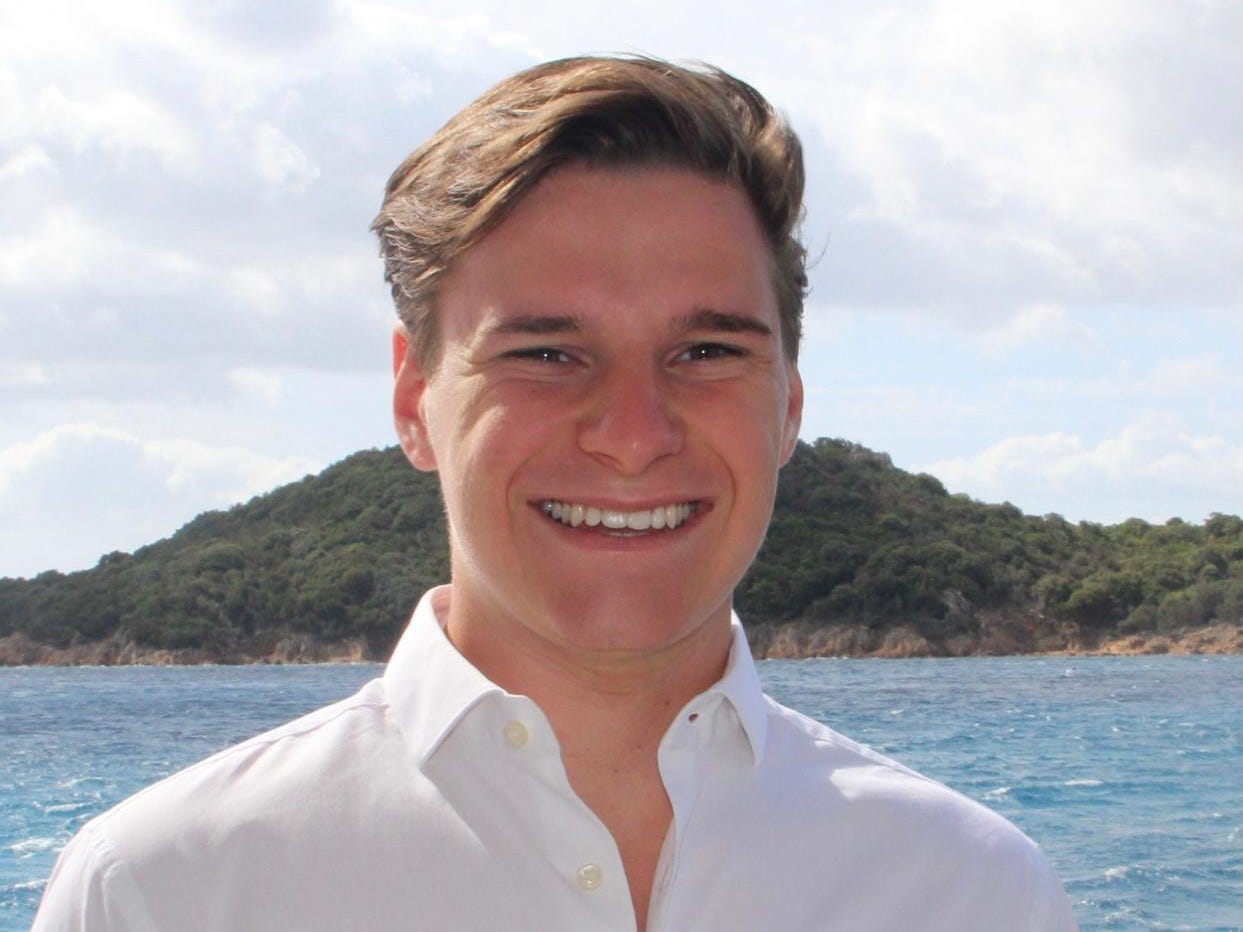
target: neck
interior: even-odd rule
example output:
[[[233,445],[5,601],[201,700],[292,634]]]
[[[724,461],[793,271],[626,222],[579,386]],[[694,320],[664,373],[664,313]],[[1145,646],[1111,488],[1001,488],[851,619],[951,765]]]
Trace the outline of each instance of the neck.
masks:
[[[732,642],[728,602],[710,614],[674,642],[641,649],[600,649],[554,641],[504,612],[483,612],[455,586],[446,621],[446,633],[457,649],[493,682],[512,693],[529,696],[548,717],[565,751],[587,750],[601,734],[613,748],[622,738],[628,746],[649,746],[652,755],[673,717],[688,701],[718,681],[724,671]]]
[[[550,640],[497,606],[485,612],[455,585],[445,630],[457,649],[489,679],[509,692],[529,696],[548,717],[559,743],[568,780],[577,794],[611,832],[625,868],[638,930],[644,930],[655,870],[673,812],[658,767],[658,746],[673,719],[686,703],[718,681],[724,672],[732,640],[728,601],[689,629],[689,633],[671,643],[639,650],[595,649]]]

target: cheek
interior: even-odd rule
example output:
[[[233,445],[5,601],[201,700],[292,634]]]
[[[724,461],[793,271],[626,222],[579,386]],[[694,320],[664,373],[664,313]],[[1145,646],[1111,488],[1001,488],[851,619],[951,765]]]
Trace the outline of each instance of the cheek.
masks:
[[[785,443],[787,398],[784,393],[769,390],[744,393],[702,407],[703,420],[721,447],[728,450],[731,458],[747,461],[757,466],[762,463],[779,464]]]
[[[531,460],[550,448],[553,418],[546,416],[528,416],[523,409],[505,405],[496,405],[481,409],[467,409],[461,412],[463,418],[454,425],[449,438],[451,470],[446,470],[442,459],[441,482],[453,486],[463,517],[480,517],[493,522],[500,520],[500,511],[515,504],[511,500],[513,487],[522,479],[524,469]]]

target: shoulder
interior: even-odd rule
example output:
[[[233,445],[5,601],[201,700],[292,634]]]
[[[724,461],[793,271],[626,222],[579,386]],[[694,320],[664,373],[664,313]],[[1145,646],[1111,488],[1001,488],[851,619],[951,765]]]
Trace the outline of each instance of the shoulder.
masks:
[[[768,742],[765,751],[765,768],[789,783],[800,786],[808,798],[819,798],[839,819],[855,817],[868,822],[873,828],[900,824],[904,832],[925,832],[940,838],[969,838],[978,843],[1005,842],[1023,845],[1031,843],[1014,826],[988,808],[889,757],[848,738],[828,726],[769,699]]]
[[[931,902],[971,904],[970,908],[983,910],[993,901],[1002,912],[1028,903],[1027,914],[1068,910],[1061,886],[1038,846],[1007,819],[964,795],[769,699],[768,741],[762,771],[783,787],[778,804],[789,808],[779,819],[785,830],[803,836],[804,842],[855,866],[866,865],[884,877],[887,889],[922,889],[932,898]]]
[[[392,742],[382,682],[370,682],[359,693],[218,752],[146,788],[96,818],[89,826],[100,841],[127,858],[150,857],[176,838],[181,845],[207,834],[217,841],[235,826],[253,826],[263,820],[290,819],[292,825],[315,813],[314,801],[335,786],[350,782],[360,762],[385,751]]]
[[[871,797],[897,799],[909,795],[919,798],[932,797],[954,807],[962,805],[988,812],[985,808],[895,760],[853,740],[820,722],[785,706],[766,696],[769,714],[768,740],[765,751],[767,765],[785,772],[788,776],[813,782],[826,781],[849,799],[863,801]]]
[[[313,854],[329,849],[342,824],[351,825],[366,812],[381,826],[388,813],[369,810],[366,774],[370,770],[398,774],[405,759],[404,744],[389,715],[382,682],[377,679],[355,695],[221,751],[142,790],[86,824],[61,854],[41,905],[36,928],[78,929],[84,921],[93,929],[181,929],[193,914],[196,928],[227,928],[227,915],[242,908],[252,894],[256,900],[313,867]],[[206,920],[204,899],[225,919],[214,925]]]

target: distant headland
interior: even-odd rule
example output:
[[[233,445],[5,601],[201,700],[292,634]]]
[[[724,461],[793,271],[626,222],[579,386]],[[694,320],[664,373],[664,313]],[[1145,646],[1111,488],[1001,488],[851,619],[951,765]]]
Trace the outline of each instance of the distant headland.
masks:
[[[1200,525],[1175,519],[1157,526],[1135,519],[1111,526],[1024,514],[1011,504],[987,504],[947,492],[936,478],[897,470],[887,456],[840,439],[801,442],[780,480],[769,537],[735,597],[757,657],[861,656],[900,657],[1062,653],[1243,653],[1243,518],[1212,514]],[[67,575],[50,570],[31,579],[0,579],[0,665],[61,664],[305,663],[386,660],[421,591],[449,578],[445,527],[435,475],[412,471],[398,449],[357,453],[321,472],[225,511],[206,512],[169,537],[129,554],[109,553],[92,569]]]

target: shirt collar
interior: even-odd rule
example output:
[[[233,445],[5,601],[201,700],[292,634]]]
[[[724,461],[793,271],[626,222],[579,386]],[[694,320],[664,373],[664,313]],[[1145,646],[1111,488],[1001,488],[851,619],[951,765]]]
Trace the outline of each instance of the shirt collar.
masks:
[[[767,736],[768,710],[758,673],[744,629],[736,613],[731,613],[732,631],[733,640],[725,671],[721,679],[707,691],[706,695],[719,694],[732,705],[750,745],[755,764],[759,765],[763,759]]]
[[[396,647],[384,674],[385,690],[398,725],[414,750],[419,768],[423,767],[447,735],[466,714],[487,696],[504,693],[463,657],[445,635],[440,618],[446,614],[453,587],[445,585],[428,590],[420,600],[406,629]]]
[[[421,769],[449,733],[484,697],[507,695],[460,654],[444,633],[441,619],[446,614],[453,587],[446,585],[430,589],[420,600],[407,627],[395,649],[383,676],[385,688],[396,722],[411,745]],[[732,646],[723,677],[700,698],[719,696],[730,702],[747,737],[757,766],[762,759],[767,735],[767,707],[745,632],[736,614],[732,614]]]

